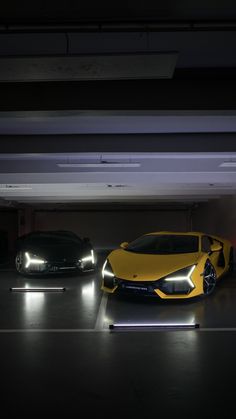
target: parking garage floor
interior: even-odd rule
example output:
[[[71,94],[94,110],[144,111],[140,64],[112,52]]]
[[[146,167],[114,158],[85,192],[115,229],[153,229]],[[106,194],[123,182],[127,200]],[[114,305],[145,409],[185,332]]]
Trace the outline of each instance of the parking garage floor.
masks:
[[[103,417],[124,414],[146,417],[150,414],[162,412],[166,415],[179,413],[200,414],[208,412],[212,415],[234,406],[236,366],[235,360],[236,346],[236,274],[222,279],[211,296],[194,300],[174,301],[103,294],[100,288],[100,273],[79,276],[36,278],[23,278],[10,268],[0,270],[0,305],[1,309],[0,324],[1,377],[1,406],[7,408],[7,414],[26,414],[34,416],[38,413],[81,415],[84,408],[86,417],[95,412]],[[198,324],[198,328],[190,329],[142,328],[118,329],[109,327],[118,323],[171,323]],[[64,291],[24,292],[14,292],[13,287],[63,287]]]

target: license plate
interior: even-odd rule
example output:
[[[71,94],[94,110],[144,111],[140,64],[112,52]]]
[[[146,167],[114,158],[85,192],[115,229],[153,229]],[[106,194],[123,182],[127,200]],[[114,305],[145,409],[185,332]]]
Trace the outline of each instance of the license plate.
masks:
[[[144,291],[148,291],[148,288],[146,287],[140,286],[126,285],[125,288],[136,290]]]

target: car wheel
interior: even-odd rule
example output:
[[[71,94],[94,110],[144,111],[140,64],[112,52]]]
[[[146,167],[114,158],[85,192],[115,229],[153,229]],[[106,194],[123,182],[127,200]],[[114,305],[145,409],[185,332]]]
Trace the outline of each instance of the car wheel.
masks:
[[[23,256],[22,252],[18,252],[15,259],[15,263],[16,269],[18,273],[23,273]]]
[[[208,295],[212,293],[215,287],[217,278],[216,272],[214,267],[211,263],[210,261],[207,261],[204,268],[203,279],[203,290],[205,295]]]

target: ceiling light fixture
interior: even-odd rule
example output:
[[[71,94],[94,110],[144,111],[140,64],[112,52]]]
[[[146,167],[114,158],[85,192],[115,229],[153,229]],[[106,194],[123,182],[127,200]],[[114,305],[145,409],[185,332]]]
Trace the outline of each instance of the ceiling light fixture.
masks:
[[[227,161],[222,163],[218,166],[221,167],[236,167],[236,161]]]
[[[30,190],[33,188],[29,186],[7,185],[0,185],[0,190],[10,191],[15,190]]]
[[[118,167],[122,168],[129,167],[139,167],[142,165],[141,164],[137,162],[133,163],[112,162],[101,161],[103,162],[97,163],[58,163],[57,165],[58,167],[67,168],[80,167],[95,168],[114,167]]]
[[[106,186],[110,188],[124,188],[128,186],[129,185],[123,184],[107,184]]]

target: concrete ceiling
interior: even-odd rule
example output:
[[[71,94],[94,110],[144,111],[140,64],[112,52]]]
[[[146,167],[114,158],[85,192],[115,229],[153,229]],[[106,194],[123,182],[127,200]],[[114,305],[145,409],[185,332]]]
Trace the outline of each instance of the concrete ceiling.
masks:
[[[103,2],[92,8],[90,3],[66,2],[59,7],[48,2],[28,3],[24,10],[19,3],[14,9],[9,4],[1,5],[0,34],[0,81],[3,93],[0,116],[0,204],[5,205],[19,203],[36,204],[40,203],[123,202],[149,203],[164,202],[183,202],[192,203],[236,194],[236,147],[226,148],[225,135],[236,135],[236,104],[232,98],[236,97],[233,82],[230,92],[230,104],[228,108],[224,97],[224,107],[217,92],[217,79],[214,91],[217,101],[217,108],[206,109],[203,102],[209,100],[206,82],[201,88],[201,106],[192,98],[192,107],[181,107],[181,96],[188,94],[188,86],[182,93],[180,83],[174,98],[167,94],[168,111],[160,106],[148,108],[148,100],[137,110],[133,99],[134,107],[127,108],[126,96],[120,98],[119,111],[103,103],[103,95],[98,96],[102,108],[96,108],[91,98],[84,107],[69,106],[81,90],[76,90],[63,102],[60,96],[60,86],[53,106],[50,96],[36,98],[27,83],[31,81],[45,83],[67,80],[70,84],[73,80],[71,59],[83,57],[142,56],[139,54],[176,54],[175,66],[168,75],[169,80],[163,81],[159,100],[163,100],[166,82],[170,93],[174,81],[189,79],[195,87],[195,80],[207,76],[209,83],[220,74],[222,93],[229,80],[236,81],[236,4],[232,1],[194,1],[172,2],[167,0],[164,5],[157,2],[145,2],[145,6],[129,1],[129,7]],[[160,135],[172,135],[174,146],[167,151],[149,150],[147,146],[151,134],[155,145]],[[125,145],[118,150],[119,138],[116,146],[111,146],[109,150],[104,150],[104,141],[112,143],[113,135],[133,136],[133,148],[125,149]],[[183,150],[177,150],[182,135],[187,143],[188,134],[190,143],[194,134],[200,145],[194,152],[194,143]],[[10,105],[8,90],[22,84],[22,108],[20,97],[11,96]],[[96,82],[98,77],[96,61],[88,69],[88,75]],[[40,135],[50,144],[53,140],[53,151],[41,150]],[[94,148],[88,151],[86,139],[90,135],[95,135]],[[206,135],[213,135],[213,140],[206,152],[203,142]],[[214,134],[221,143],[220,151],[214,146]],[[107,73],[99,66],[100,74],[106,81]],[[118,78],[113,68],[109,77]],[[70,145],[74,142],[79,144],[79,150]],[[51,67],[52,59],[56,59],[56,67]],[[24,150],[19,147],[22,140],[25,144]],[[220,166],[224,162],[233,164],[230,166]],[[135,142],[136,135],[139,145],[138,152]],[[161,77],[158,72],[150,77]],[[60,110],[55,106],[60,99]],[[27,92],[27,103],[23,96]]]
[[[101,21],[111,23],[119,21],[123,22],[130,21],[150,21],[157,20],[162,21],[171,20],[175,21],[188,19],[191,20],[197,19],[212,20],[222,20],[226,19],[231,20],[236,17],[236,9],[234,0],[190,0],[182,0],[179,3],[174,0],[167,0],[163,1],[149,0],[145,2],[137,2],[136,0],[122,1],[116,3],[112,3],[107,0],[102,0],[97,3],[91,0],[84,2],[76,2],[73,0],[66,0],[58,2],[54,0],[49,1],[43,0],[32,3],[30,0],[26,0],[20,2],[13,0],[11,1],[2,3],[0,8],[2,22],[15,23],[43,23],[47,22],[51,23],[66,22],[79,23]]]
[[[13,201],[29,203],[46,202],[138,202],[142,203],[146,202],[155,203],[166,201],[177,202],[194,202],[205,201],[236,193],[236,153],[79,153],[67,154],[61,153],[45,154],[0,154],[0,197],[7,202]],[[220,166],[226,162],[226,167]]]

